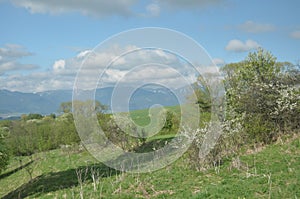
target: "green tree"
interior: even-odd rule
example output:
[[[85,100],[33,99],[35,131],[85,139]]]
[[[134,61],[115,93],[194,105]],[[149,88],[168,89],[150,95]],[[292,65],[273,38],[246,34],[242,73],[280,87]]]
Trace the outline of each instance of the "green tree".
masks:
[[[276,62],[276,58],[269,52],[259,48],[258,52],[249,53],[248,57],[243,61],[239,63],[229,64],[224,67],[226,92],[227,102],[227,111],[228,109],[227,119],[232,120],[241,121],[243,128],[243,130],[251,140],[258,141],[269,142],[276,137],[278,133],[286,128],[287,120],[285,111],[294,116],[297,115],[297,107],[299,107],[299,100],[297,100],[297,88],[293,85],[288,85],[288,83],[284,67],[288,65],[286,64]]]
[[[194,90],[197,98],[197,102],[196,102],[199,106],[200,110],[203,112],[210,112],[211,110],[212,103],[211,99],[211,95],[209,90],[203,77],[199,76],[198,79],[197,83],[194,84]]]
[[[99,102],[99,101],[88,100],[86,101],[79,101],[67,102],[63,102],[61,103],[59,108],[59,112],[65,113],[69,113],[72,112],[72,106],[75,106],[79,108],[85,108],[91,106],[93,106],[95,111],[98,113],[102,113],[107,110],[107,107]]]
[[[72,102],[63,102],[60,104],[59,111],[59,112],[64,113],[70,113],[72,110]]]
[[[31,113],[27,115],[25,114],[22,115],[21,118],[23,121],[31,120],[35,119],[39,120],[37,119],[41,119],[44,117],[40,114],[35,113]]]
[[[286,62],[276,62],[276,58],[269,52],[259,48],[258,51],[251,53],[242,62],[227,64],[222,69],[226,94],[226,112],[225,119],[222,124],[223,132],[214,148],[203,158],[199,155],[202,153],[201,146],[213,123],[208,123],[200,126],[199,130],[188,152],[190,163],[196,168],[201,170],[220,163],[224,157],[239,153],[241,145],[246,144],[267,143],[276,139],[279,134],[294,130],[299,131],[300,127],[300,85],[299,87],[300,79],[300,67]],[[197,95],[198,101],[202,100],[203,104],[208,104],[209,100],[205,101],[203,96],[205,89],[202,89]],[[202,114],[201,118],[206,115],[209,119],[209,114]],[[211,97],[211,102],[215,102],[213,97]],[[213,88],[209,91],[213,92]]]
[[[8,164],[9,160],[9,151],[4,141],[5,137],[9,134],[9,129],[6,127],[1,127],[0,125],[0,173],[5,169]]]

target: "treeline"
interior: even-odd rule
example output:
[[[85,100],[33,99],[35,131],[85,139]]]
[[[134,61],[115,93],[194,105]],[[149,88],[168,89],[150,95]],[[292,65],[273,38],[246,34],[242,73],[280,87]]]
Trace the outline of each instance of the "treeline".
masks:
[[[0,144],[0,149],[1,151],[1,146],[6,155],[9,150],[10,155],[19,156],[30,155],[34,153],[59,148],[63,145],[69,145],[80,144],[80,138],[75,127],[73,115],[71,111],[72,103],[70,102],[63,102],[59,109],[63,114],[58,116],[54,114],[44,116],[40,114],[34,114],[22,115],[20,120],[11,121],[7,120],[0,121],[0,130],[2,130]],[[134,130],[136,134],[142,135],[144,133],[143,129],[138,129],[128,125],[127,126],[126,130],[120,128],[116,123],[111,115],[104,113],[106,108],[100,102],[96,102],[95,106],[100,126],[103,130],[108,138],[110,140],[117,145],[127,151],[131,151],[146,142],[146,138],[137,138],[127,135]],[[162,130],[161,134],[169,134],[178,128],[177,120],[171,111],[167,111],[165,124]]]

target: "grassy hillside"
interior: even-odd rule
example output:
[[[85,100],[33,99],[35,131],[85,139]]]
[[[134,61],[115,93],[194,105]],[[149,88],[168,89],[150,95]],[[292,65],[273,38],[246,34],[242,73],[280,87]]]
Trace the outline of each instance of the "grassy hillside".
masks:
[[[150,123],[149,110],[147,109],[144,109],[140,110],[135,110],[130,112],[130,116],[135,123],[142,126],[145,126]],[[168,107],[164,107],[166,110],[171,112],[179,116],[180,116],[180,106],[170,106]]]
[[[215,167],[210,170],[199,172],[194,171],[187,167],[186,157],[181,158],[173,164],[165,168],[152,173],[138,174],[125,173],[113,170],[98,162],[85,151],[77,146],[59,149],[41,153],[35,154],[31,157],[13,158],[7,170],[0,175],[0,197],[5,198],[116,198],[300,198],[300,135],[294,136],[291,135],[274,144],[254,150],[246,150],[240,156],[231,158],[226,160],[222,164]]]

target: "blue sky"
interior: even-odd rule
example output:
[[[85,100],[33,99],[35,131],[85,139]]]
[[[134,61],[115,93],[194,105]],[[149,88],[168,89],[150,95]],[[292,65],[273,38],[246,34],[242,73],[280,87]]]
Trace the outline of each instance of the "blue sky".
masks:
[[[256,0],[248,1],[226,0],[148,0],[144,1],[138,0],[117,0],[113,1],[99,0],[82,1],[78,0],[55,0],[51,1],[31,0],[0,0],[0,89],[4,89],[27,92],[34,92],[59,89],[71,89],[76,75],[70,76],[60,70],[68,69],[68,64],[73,63],[77,56],[88,51],[110,36],[129,29],[147,27],[159,27],[173,29],[181,32],[191,37],[203,46],[217,64],[221,64],[240,61],[244,59],[250,51],[254,50],[260,46],[270,51],[281,61],[296,63],[300,60],[300,1],[296,0],[285,1],[281,0]]]

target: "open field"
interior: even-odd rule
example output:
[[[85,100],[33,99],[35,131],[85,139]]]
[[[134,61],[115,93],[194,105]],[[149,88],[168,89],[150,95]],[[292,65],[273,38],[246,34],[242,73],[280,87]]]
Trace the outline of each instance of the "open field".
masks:
[[[135,110],[130,112],[130,116],[135,123],[141,126],[145,126],[150,123],[150,120],[149,113],[148,109],[143,109],[141,110]],[[171,112],[179,116],[180,116],[180,106],[170,106],[168,107],[164,107],[166,110]]]

